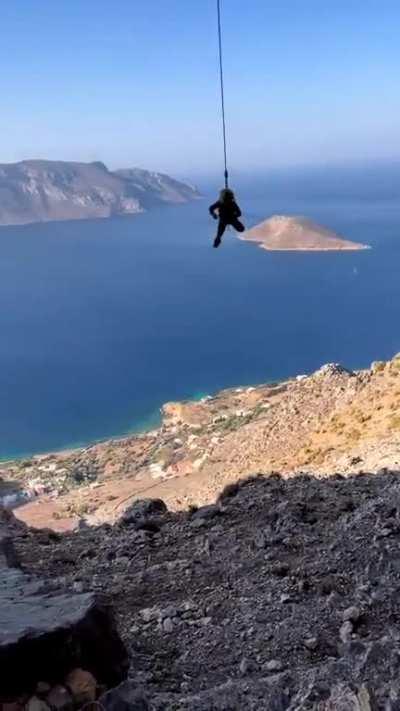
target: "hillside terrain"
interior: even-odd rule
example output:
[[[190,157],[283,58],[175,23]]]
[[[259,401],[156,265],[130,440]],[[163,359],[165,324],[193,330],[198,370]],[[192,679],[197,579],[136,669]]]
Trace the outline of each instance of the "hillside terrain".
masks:
[[[160,499],[133,503],[119,523],[57,536],[49,531],[18,530],[13,537],[22,570],[40,580],[47,605],[65,595],[68,610],[75,595],[104,594],[112,601],[120,634],[130,657],[129,678],[118,690],[100,698],[104,711],[214,711],[219,708],[228,711],[396,711],[400,702],[399,671],[399,588],[400,480],[397,472],[344,477],[340,475],[324,478],[301,475],[286,480],[279,475],[251,478],[225,488],[214,505],[173,514]],[[56,668],[43,668],[39,689],[61,690]],[[26,667],[17,679],[22,693]],[[95,668],[86,662],[86,669],[94,674]],[[22,705],[15,705],[12,711],[22,711]]]
[[[101,162],[84,163],[38,160],[27,160],[13,164],[0,164],[0,225],[12,225],[54,220],[62,220],[104,218],[119,215],[132,215],[165,203],[181,203],[198,198],[200,194],[192,186],[175,180],[164,174],[135,169],[111,171]]]
[[[100,696],[100,709],[141,711],[397,711],[400,706],[400,570],[399,547],[400,523],[400,354],[387,362],[374,362],[370,368],[356,373],[331,363],[310,375],[301,375],[285,382],[226,390],[200,401],[165,404],[162,425],[157,431],[72,451],[3,464],[0,494],[8,505],[14,497],[36,493],[37,499],[9,513],[0,507],[0,610],[37,609],[40,594],[47,608],[61,606],[74,635],[81,634],[72,614],[89,615],[85,634],[99,634],[99,643],[106,644],[102,657],[86,655],[83,671],[75,668],[78,651],[74,651],[70,668],[66,658],[40,665],[40,678],[36,678],[31,664],[15,677],[19,695],[7,711],[52,711],[60,695],[70,709],[73,699]],[[17,626],[19,655],[26,653],[26,637],[43,637],[41,616],[31,613],[25,633],[19,616],[0,632],[0,657],[7,666],[11,634]],[[107,692],[113,656],[104,664],[106,646],[112,644],[122,663],[126,649],[129,666],[127,681]],[[101,632],[91,625],[90,611],[105,597],[113,604],[120,641],[105,617]],[[2,690],[11,688],[0,677],[0,703]],[[42,644],[51,645],[51,630]]]
[[[331,230],[303,217],[276,215],[249,229],[239,239],[256,242],[262,249],[277,251],[349,251],[367,249],[364,245],[344,239]]]
[[[305,470],[325,477],[334,472],[353,473],[383,468],[400,469],[400,356],[386,363],[374,363],[370,369],[354,372],[337,365],[327,365],[309,376],[301,375],[285,382],[225,390],[200,401],[169,403],[163,407],[161,428],[147,433],[96,444],[80,450],[37,456],[27,460],[4,463],[0,469],[0,497],[11,502],[17,497],[34,499],[16,511],[29,524],[50,525],[61,530],[76,526],[82,517],[92,523],[116,520],[133,498],[144,495],[161,497],[173,509],[185,509],[191,505],[202,505],[213,501],[224,486],[252,473],[277,471],[288,477]]]

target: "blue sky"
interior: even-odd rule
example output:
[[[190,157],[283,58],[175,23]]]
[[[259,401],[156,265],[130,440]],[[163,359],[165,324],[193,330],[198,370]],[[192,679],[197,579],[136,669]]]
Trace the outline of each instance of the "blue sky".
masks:
[[[4,0],[0,5],[0,162],[39,157],[85,160],[101,159],[111,167],[136,165],[169,171],[183,177],[215,171],[221,162],[215,0],[33,0]],[[400,5],[399,0],[222,0],[230,161],[235,171],[263,169],[270,166],[400,157],[399,27]]]

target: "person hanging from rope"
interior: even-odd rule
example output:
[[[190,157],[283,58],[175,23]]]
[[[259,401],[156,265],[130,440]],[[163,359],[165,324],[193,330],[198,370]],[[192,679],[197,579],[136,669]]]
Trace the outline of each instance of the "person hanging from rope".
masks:
[[[220,90],[221,106],[221,114],[223,145],[225,188],[220,193],[219,200],[210,206],[209,211],[212,217],[219,220],[218,230],[213,245],[215,249],[220,246],[222,237],[228,225],[232,226],[239,232],[245,232],[245,227],[238,219],[242,214],[240,208],[237,203],[233,191],[229,189],[229,183],[227,153],[227,136],[225,110],[224,87],[223,61],[222,40],[221,0],[217,0],[217,18],[219,61]]]
[[[219,222],[216,236],[213,244],[214,248],[218,248],[221,243],[221,239],[228,225],[231,225],[237,231],[241,233],[245,231],[245,227],[238,219],[242,214],[240,208],[237,203],[233,191],[228,188],[224,188],[220,193],[219,199],[209,207],[209,212],[214,219],[219,219]]]

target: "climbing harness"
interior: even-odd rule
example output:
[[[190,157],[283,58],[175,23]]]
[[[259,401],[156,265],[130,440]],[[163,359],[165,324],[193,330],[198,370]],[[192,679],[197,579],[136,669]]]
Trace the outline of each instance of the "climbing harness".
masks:
[[[221,115],[223,139],[224,163],[224,168],[225,188],[228,189],[228,179],[227,156],[226,127],[225,109],[224,86],[223,61],[222,40],[221,4],[221,0],[217,0],[217,15],[218,33],[219,55],[220,90],[221,98]]]

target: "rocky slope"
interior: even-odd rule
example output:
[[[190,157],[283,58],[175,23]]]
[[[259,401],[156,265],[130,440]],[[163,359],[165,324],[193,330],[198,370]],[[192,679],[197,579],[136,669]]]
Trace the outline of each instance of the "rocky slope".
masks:
[[[374,363],[369,370],[352,372],[338,365],[328,365],[308,376],[302,375],[285,382],[226,390],[197,402],[170,403],[164,406],[162,427],[149,433],[94,445],[84,449],[2,464],[0,471],[0,498],[11,506],[17,497],[35,499],[17,510],[17,515],[34,526],[50,525],[61,530],[76,526],[81,518],[92,522],[113,521],[135,497],[156,496],[163,498],[172,509],[180,509],[212,502],[222,487],[254,472],[278,471],[287,477],[305,471],[327,476],[334,472],[355,473],[383,468],[400,469],[400,356],[386,363]]]
[[[267,250],[282,251],[331,251],[356,250],[367,249],[365,245],[360,244],[343,239],[332,231],[304,217],[294,217],[275,215],[245,232],[239,239],[256,242],[262,248]]]
[[[93,591],[106,593],[113,601],[120,631],[130,655],[130,683],[101,701],[106,709],[213,711],[217,709],[235,710],[395,711],[400,705],[400,601],[399,592],[400,478],[395,472],[344,477],[337,475],[326,479],[303,475],[285,480],[278,475],[253,478],[226,488],[214,505],[179,513],[169,512],[161,500],[135,503],[118,523],[59,536],[45,532],[26,531],[15,539],[22,566],[49,582],[48,595]],[[122,695],[131,700],[131,705],[122,705]]]
[[[137,169],[110,172],[103,163],[80,163],[38,160],[28,160],[13,164],[0,164],[0,225],[22,224],[41,221],[98,218],[109,217],[113,215],[132,215],[165,203],[182,203],[199,197],[199,193],[191,186],[177,181],[166,175]]]
[[[49,488],[37,501],[15,510],[19,517],[39,527],[30,529],[0,508],[0,600],[10,565],[22,567],[10,575],[23,575],[30,597],[44,594],[49,607],[71,600],[71,610],[84,608],[83,614],[104,596],[112,601],[120,637],[129,657],[128,681],[103,695],[94,709],[144,711],[397,711],[400,707],[400,546],[400,355],[387,362],[375,362],[368,371],[352,372],[335,364],[282,383],[228,390],[199,402],[169,403],[164,407],[162,428],[146,435],[96,445],[83,450],[6,464],[2,467],[3,491]],[[71,674],[91,681],[92,694],[99,693],[107,669],[97,669],[97,662],[81,653],[63,661],[62,669],[24,664],[9,693],[20,694],[6,711],[22,711],[35,689],[49,690],[29,711],[51,711],[55,694],[71,703]],[[8,621],[3,623],[0,648],[7,663]],[[77,521],[76,531],[59,534],[50,528],[64,528]],[[79,648],[79,626],[75,615],[70,623]],[[7,590],[4,616],[13,603]],[[33,610],[41,606],[37,597],[28,601]],[[33,618],[29,634],[39,626]],[[26,634],[18,627],[22,645]]]

